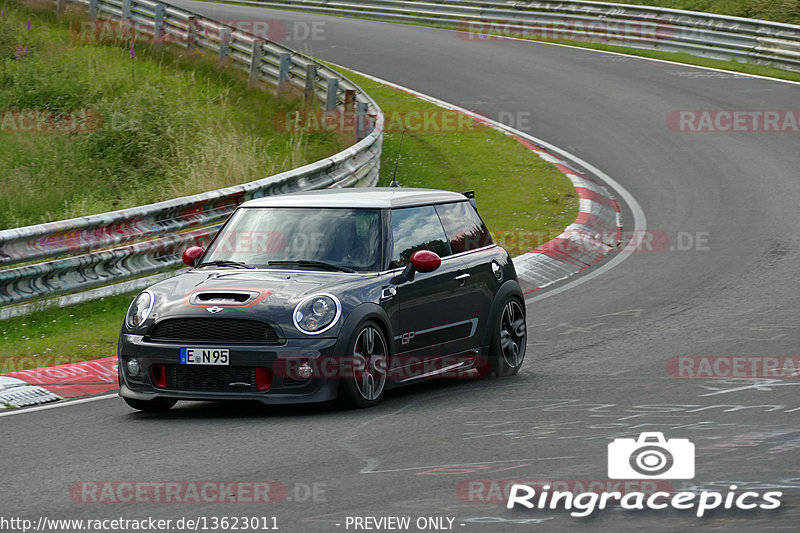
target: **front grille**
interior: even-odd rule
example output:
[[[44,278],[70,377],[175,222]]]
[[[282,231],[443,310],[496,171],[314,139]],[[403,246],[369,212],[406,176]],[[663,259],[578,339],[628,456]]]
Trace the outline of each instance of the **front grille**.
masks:
[[[208,342],[243,343],[274,344],[281,344],[282,340],[275,329],[270,324],[252,320],[217,318],[182,318],[163,320],[155,325],[149,336],[152,340],[163,341]]]
[[[166,388],[174,390],[204,391],[217,392],[234,392],[257,391],[256,370],[251,367],[210,367],[179,365],[165,365],[166,381]]]

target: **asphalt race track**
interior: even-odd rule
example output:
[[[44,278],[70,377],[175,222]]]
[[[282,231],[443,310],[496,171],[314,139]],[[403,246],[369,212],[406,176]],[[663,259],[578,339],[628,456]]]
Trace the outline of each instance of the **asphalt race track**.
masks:
[[[668,128],[667,115],[678,110],[798,110],[800,85],[566,47],[519,41],[464,41],[453,31],[181,0],[178,4],[224,20],[278,20],[285,24],[322,22],[322,38],[287,45],[493,117],[515,117],[516,127],[575,154],[610,175],[631,193],[647,216],[647,231],[670,240],[658,250],[637,252],[603,275],[557,293],[537,292],[528,301],[529,344],[526,365],[517,377],[499,380],[434,382],[388,394],[376,409],[347,412],[318,408],[266,408],[256,405],[180,404],[166,415],[135,414],[118,397],[3,417],[1,442],[7,458],[0,486],[3,514],[33,518],[100,518],[273,516],[282,532],[355,530],[346,517],[450,517],[456,531],[624,531],[653,530],[798,531],[800,517],[800,380],[766,378],[684,379],[668,373],[667,362],[677,356],[797,356],[800,348],[798,270],[800,242],[800,133],[681,133]],[[721,491],[782,491],[779,510],[718,510],[698,519],[692,510],[597,510],[589,518],[575,518],[563,509],[509,510],[485,480],[563,481],[571,485],[607,479],[607,445],[618,437],[635,438],[641,431],[662,431],[667,438],[689,438],[696,446],[695,479],[670,481],[675,491],[695,487]],[[271,504],[85,503],[73,484],[84,481],[188,481],[276,481],[286,486],[286,499]],[[629,207],[623,207],[626,227],[632,227]]]

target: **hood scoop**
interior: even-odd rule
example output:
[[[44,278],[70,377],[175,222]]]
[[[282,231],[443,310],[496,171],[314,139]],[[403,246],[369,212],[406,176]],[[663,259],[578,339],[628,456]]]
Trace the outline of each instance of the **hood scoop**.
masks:
[[[190,305],[203,306],[224,306],[228,307],[243,306],[247,305],[261,294],[255,291],[233,290],[208,290],[194,292],[189,299]]]

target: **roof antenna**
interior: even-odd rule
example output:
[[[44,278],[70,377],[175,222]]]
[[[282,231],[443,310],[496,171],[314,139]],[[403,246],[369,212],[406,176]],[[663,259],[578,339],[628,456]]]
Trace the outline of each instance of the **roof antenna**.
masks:
[[[405,131],[404,128],[401,135],[401,139],[397,157],[393,175],[392,181],[389,187],[393,188],[400,187],[400,184],[397,182],[396,177],[398,167],[402,150],[402,145]]]

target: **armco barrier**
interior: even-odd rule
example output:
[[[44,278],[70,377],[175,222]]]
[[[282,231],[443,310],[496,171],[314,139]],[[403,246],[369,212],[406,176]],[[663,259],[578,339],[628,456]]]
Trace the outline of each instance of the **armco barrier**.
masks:
[[[0,270],[0,306],[23,303],[41,298],[120,282],[181,265],[181,251],[189,244],[207,244],[220,223],[243,201],[264,196],[304,190],[349,186],[374,186],[378,180],[384,119],[379,106],[356,85],[335,71],[300,53],[276,43],[262,41],[243,31],[162,2],[143,0],[79,0],[75,3],[87,5],[91,16],[125,20],[135,31],[151,35],[156,43],[165,42],[211,50],[219,54],[220,60],[226,60],[250,73],[251,82],[266,81],[282,91],[293,84],[308,98],[317,98],[329,112],[352,112],[356,115],[360,140],[350,147],[326,159],[292,170],[241,185],[135,208],[26,227],[0,231],[0,268],[22,263],[26,266]],[[58,0],[57,7],[63,9],[65,0]]]
[[[733,59],[800,71],[800,26],[760,20],[656,7],[576,0],[554,1],[453,0],[431,1],[381,0],[347,1],[333,0],[218,0],[225,2],[367,18],[387,21],[431,24],[461,29],[463,38],[479,40],[479,34],[515,35],[584,41],[597,41],[626,46],[680,52],[722,59]]]

